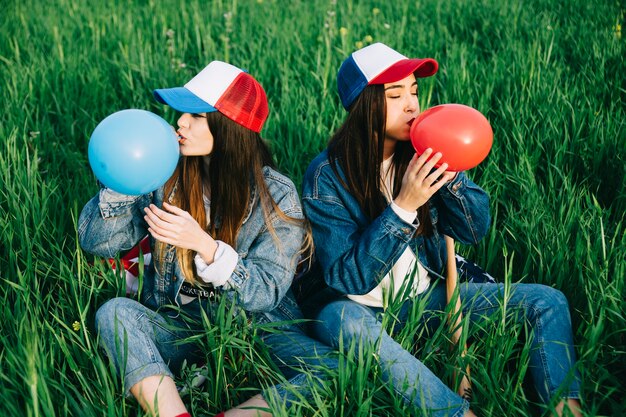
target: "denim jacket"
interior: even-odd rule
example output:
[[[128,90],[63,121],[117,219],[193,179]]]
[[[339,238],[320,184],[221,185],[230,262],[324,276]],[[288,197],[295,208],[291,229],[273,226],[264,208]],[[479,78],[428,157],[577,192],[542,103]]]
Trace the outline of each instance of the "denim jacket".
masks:
[[[431,275],[441,277],[446,259],[445,243],[442,234],[447,234],[463,244],[475,244],[486,235],[490,221],[488,195],[462,172],[451,182],[439,190],[429,201],[433,232],[431,236],[414,236],[418,225],[405,223],[389,206],[374,220],[370,221],[361,209],[356,199],[343,186],[330,165],[327,149],[312,161],[307,170],[303,182],[303,207],[311,224],[316,251],[317,274],[321,274],[326,285],[334,290],[335,297],[344,294],[365,294],[372,290],[389,271],[408,246],[412,248],[421,263]],[[334,297],[315,295],[316,304]],[[337,166],[339,174],[343,177],[342,169]],[[312,276],[301,278],[315,280]]]
[[[293,279],[297,261],[296,256],[303,242],[304,226],[288,222],[275,215],[270,216],[278,239],[274,238],[266,227],[258,193],[254,190],[250,199],[249,208],[237,237],[236,250],[239,256],[236,268],[229,279],[229,289],[221,291],[223,295],[233,298],[235,292],[240,307],[250,312],[260,312],[256,315],[260,322],[300,319],[302,316],[289,289]],[[79,236],[81,248],[95,255],[109,258],[136,245],[148,232],[143,209],[152,203],[161,208],[164,196],[162,187],[154,192],[138,196],[124,195],[103,187],[84,207],[79,218]],[[181,305],[179,291],[184,281],[174,246],[169,246],[161,262],[155,257],[145,271],[141,302],[153,309],[168,305]],[[283,212],[290,217],[301,219],[303,215],[296,188],[290,179],[266,166],[263,172],[270,194]],[[150,237],[151,248],[154,252],[154,239]]]

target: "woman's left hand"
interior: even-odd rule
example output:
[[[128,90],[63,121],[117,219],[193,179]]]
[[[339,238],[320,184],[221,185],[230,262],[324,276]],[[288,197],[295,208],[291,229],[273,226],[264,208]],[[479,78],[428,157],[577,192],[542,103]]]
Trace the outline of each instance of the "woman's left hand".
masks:
[[[174,246],[192,250],[198,253],[204,258],[207,263],[211,263],[217,247],[217,243],[198,223],[188,212],[165,202],[163,204],[164,211],[153,204],[143,210],[147,213],[144,217],[149,226],[148,230],[154,238],[160,241]]]

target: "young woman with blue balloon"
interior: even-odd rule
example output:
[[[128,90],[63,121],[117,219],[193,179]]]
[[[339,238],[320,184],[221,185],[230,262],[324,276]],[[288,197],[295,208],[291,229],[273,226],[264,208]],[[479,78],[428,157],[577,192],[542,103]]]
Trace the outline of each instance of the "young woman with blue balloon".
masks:
[[[274,169],[270,152],[259,134],[268,114],[267,98],[261,86],[251,75],[227,63],[214,60],[183,87],[154,90],[155,98],[181,112],[177,133],[181,157],[173,173],[165,183],[153,192],[136,195],[122,194],[104,186],[83,208],[79,221],[80,244],[88,252],[107,258],[134,247],[147,233],[150,239],[152,261],[144,273],[140,302],[124,297],[111,299],[97,310],[96,323],[102,345],[124,379],[125,389],[138,399],[143,408],[162,417],[189,415],[175,385],[174,377],[184,361],[201,360],[205,353],[185,338],[203,331],[201,316],[209,316],[221,298],[252,314],[260,323],[283,322],[279,331],[263,334],[262,338],[292,386],[300,387],[304,396],[310,391],[300,370],[312,364],[335,368],[335,360],[326,355],[330,348],[306,336],[298,325],[289,323],[302,317],[290,290],[296,267],[311,241],[294,184]],[[277,385],[234,409],[227,411],[226,415],[272,415],[266,411],[241,407],[268,408],[268,394],[288,402],[296,395],[284,386]],[[196,318],[191,324],[182,316]],[[309,358],[316,351],[320,358]]]
[[[468,400],[449,388],[424,364],[389,335],[381,321],[391,303],[401,306],[390,319],[396,331],[406,325],[413,303],[423,305],[422,323],[433,332],[446,316],[446,285],[442,274],[447,258],[444,234],[466,244],[475,244],[487,234],[490,220],[488,195],[462,172],[447,172],[446,154],[429,148],[417,155],[411,143],[410,129],[420,112],[417,78],[436,74],[439,65],[432,59],[410,59],[380,42],[355,51],[343,62],[338,75],[338,93],[348,113],[345,121],[331,138],[328,147],[308,166],[303,183],[303,207],[312,227],[317,265],[306,280],[299,281],[302,307],[313,320],[311,328],[314,336],[334,347],[356,345],[355,352],[367,347],[375,351],[383,376],[405,402],[413,406],[417,414],[432,416],[474,416]],[[508,299],[503,301],[505,289],[502,284],[485,282],[488,277],[475,266],[468,270],[466,261],[460,274],[471,278],[459,285],[463,316],[472,324],[485,323],[487,318],[527,323],[532,346],[530,353],[530,371],[541,400],[548,404],[555,396],[556,411],[559,416],[567,403],[574,415],[579,416],[579,380],[574,368],[575,356],[568,303],[561,291],[542,285],[512,284]],[[507,305],[506,315],[501,306],[504,301]]]

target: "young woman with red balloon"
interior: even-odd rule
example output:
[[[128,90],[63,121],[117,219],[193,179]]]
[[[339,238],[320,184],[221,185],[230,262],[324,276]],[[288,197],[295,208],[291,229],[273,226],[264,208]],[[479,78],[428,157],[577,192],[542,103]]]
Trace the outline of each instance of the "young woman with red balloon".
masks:
[[[140,302],[122,296],[108,301],[98,309],[95,319],[100,342],[124,380],[125,392],[132,394],[150,414],[164,417],[189,415],[173,379],[184,362],[203,361],[206,355],[190,337],[204,333],[203,317],[213,318],[221,300],[249,313],[259,323],[282,322],[281,327],[260,335],[291,385],[302,389],[299,395],[308,393],[307,376],[299,371],[312,365],[334,368],[336,364],[333,359],[324,355],[330,348],[307,336],[294,320],[303,318],[289,289],[299,260],[310,239],[294,184],[274,169],[270,153],[259,133],[268,115],[268,105],[264,90],[251,75],[227,63],[214,60],[183,87],[154,90],[155,97],[182,113],[177,122],[181,159],[169,180],[155,191],[137,195],[122,194],[104,186],[83,208],[79,221],[80,244],[88,252],[107,258],[132,248],[148,233],[153,260],[144,273]],[[289,403],[296,394],[285,386],[278,385],[225,413],[226,416],[268,415],[268,395]]]
[[[446,286],[442,275],[447,258],[444,234],[464,244],[476,244],[486,235],[490,221],[488,195],[462,172],[449,171],[445,153],[429,148],[417,155],[411,143],[410,128],[420,113],[417,78],[436,74],[439,65],[432,59],[409,59],[380,42],[355,51],[343,63],[338,74],[339,95],[348,113],[345,121],[331,138],[327,148],[308,166],[303,183],[303,208],[312,226],[317,266],[299,282],[299,299],[306,315],[312,318],[311,331],[316,338],[335,347],[356,345],[356,351],[368,346],[376,352],[383,377],[406,402],[426,416],[473,416],[468,400],[448,387],[431,370],[393,339],[383,327],[381,321],[391,303],[402,303],[393,321],[395,331],[404,326],[413,302],[426,305],[420,321],[432,332],[445,320]],[[566,403],[579,416],[579,380],[574,368],[575,356],[568,304],[562,293],[547,286],[531,284],[512,284],[507,302],[506,320],[529,323],[532,348],[530,355],[530,371],[541,400],[547,404],[557,395],[560,399],[556,411],[560,416]],[[490,318],[502,316],[504,285],[488,282],[490,277],[466,261],[459,272],[465,279],[459,286],[463,315],[469,319],[470,326]]]

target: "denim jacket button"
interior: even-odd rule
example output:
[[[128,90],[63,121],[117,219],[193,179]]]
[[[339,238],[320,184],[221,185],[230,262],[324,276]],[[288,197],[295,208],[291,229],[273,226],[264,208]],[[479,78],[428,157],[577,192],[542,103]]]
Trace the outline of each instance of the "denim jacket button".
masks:
[[[410,228],[405,227],[401,229],[403,233],[408,234],[410,234],[411,230]]]
[[[455,192],[457,192],[461,186],[463,182],[459,181],[457,183],[453,185],[452,190]]]
[[[175,275],[173,275],[172,278],[173,281],[176,281],[177,280],[177,276]]]

